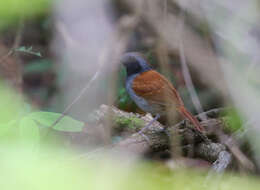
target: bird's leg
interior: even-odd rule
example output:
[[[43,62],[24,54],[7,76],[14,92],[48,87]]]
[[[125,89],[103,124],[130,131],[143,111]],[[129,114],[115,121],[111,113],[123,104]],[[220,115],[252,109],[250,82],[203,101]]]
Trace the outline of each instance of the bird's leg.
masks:
[[[149,138],[144,134],[142,133],[149,128],[153,123],[153,122],[157,121],[160,117],[160,114],[156,114],[156,115],[146,126],[141,129],[138,133],[141,135],[149,142]]]

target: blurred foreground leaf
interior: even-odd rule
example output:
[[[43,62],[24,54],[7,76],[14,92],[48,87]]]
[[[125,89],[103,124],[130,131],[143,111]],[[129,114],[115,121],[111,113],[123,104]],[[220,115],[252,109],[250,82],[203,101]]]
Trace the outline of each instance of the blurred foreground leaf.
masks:
[[[3,124],[8,123],[21,115],[21,113],[23,110],[23,102],[21,97],[16,94],[18,93],[15,92],[10,88],[6,85],[2,83],[0,83],[0,124]]]
[[[6,85],[0,82],[0,133],[0,140],[8,141],[9,142],[15,139],[19,136],[19,132],[18,128],[19,122],[18,123],[19,118],[21,118],[25,111],[24,112],[23,106],[24,108],[23,100],[17,93],[12,90]]]
[[[34,16],[40,15],[47,12],[50,6],[51,1],[49,0],[0,0],[0,29],[1,29],[24,18],[28,18]]]
[[[20,121],[19,129],[20,133],[20,137],[24,142],[28,142],[33,145],[37,144],[40,141],[40,137],[39,128],[35,122],[29,118],[27,116]]]
[[[203,190],[213,190],[217,189],[226,190],[255,190],[259,189],[260,183],[256,177],[242,176],[231,174],[213,174],[208,178],[206,172],[198,172],[190,170],[180,170],[170,171],[164,167],[153,164],[141,163],[136,161],[129,163],[126,159],[123,163],[118,159],[112,159],[104,155],[98,158],[92,159],[77,159],[76,155],[72,153],[66,153],[58,154],[56,149],[42,149],[37,154],[30,149],[29,150],[25,147],[17,149],[18,148],[3,147],[1,144],[1,154],[0,161],[2,166],[0,171],[1,179],[0,184],[2,189],[11,189],[28,190],[32,189],[43,190],[55,190],[59,189],[66,190],[72,189],[119,190],[142,190],[146,189],[153,190],[178,190],[182,189]]]

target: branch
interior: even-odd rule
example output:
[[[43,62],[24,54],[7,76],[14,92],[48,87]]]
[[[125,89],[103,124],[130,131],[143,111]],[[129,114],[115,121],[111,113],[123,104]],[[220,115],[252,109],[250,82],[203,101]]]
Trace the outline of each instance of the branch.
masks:
[[[170,146],[170,139],[171,139],[165,129],[166,127],[161,124],[157,121],[154,121],[151,126],[145,131],[143,133],[147,138],[148,136],[149,141],[144,137],[137,132],[149,123],[153,119],[148,113],[144,116],[137,114],[124,112],[114,107],[110,107],[106,105],[103,105],[91,115],[91,119],[97,124],[101,123],[105,126],[107,122],[105,121],[110,118],[111,124],[114,128],[120,128],[132,132],[131,135],[120,141],[114,145],[113,149],[121,149],[140,154],[150,151],[156,152],[159,151],[166,151]],[[226,149],[225,145],[220,143],[208,142],[201,141],[201,139],[195,131],[188,127],[183,129],[181,128],[177,128],[179,134],[183,136],[184,139],[193,136],[196,140],[196,141],[200,140],[200,143],[194,146],[196,156],[211,162],[215,171],[222,171],[229,166],[231,162],[231,158],[230,154]],[[211,124],[210,121],[207,123],[213,127],[220,124],[217,122],[212,122]],[[171,134],[172,127],[167,129]]]
[[[11,49],[5,54],[6,55],[1,56],[0,61],[0,63],[4,62],[6,59],[14,53],[14,49],[16,49],[19,45],[21,41],[22,32],[23,28],[23,20],[21,19],[19,24],[18,29],[15,36],[14,42]]]
[[[203,112],[204,112],[198,96],[195,89],[190,73],[189,69],[186,62],[185,54],[183,46],[182,31],[183,33],[183,26],[185,19],[185,15],[183,15],[183,12],[181,12],[179,28],[180,32],[179,33],[180,37],[179,48],[180,59],[182,71],[186,86],[190,95],[194,106],[197,112],[197,113],[201,113],[201,119],[206,121],[207,117]]]
[[[138,133],[139,130],[147,125],[153,118],[148,114],[144,116],[137,114],[125,112],[118,109],[112,106],[110,107],[106,105],[101,105],[99,109],[97,110],[90,116],[92,121],[93,121],[97,124],[101,123],[106,124],[106,120],[109,119],[114,129],[122,129],[126,131],[129,131],[133,134],[125,139],[114,145],[114,148],[119,148],[119,149],[123,148],[129,151],[137,153],[143,153],[151,149],[156,151],[158,150],[162,150],[166,149],[169,143],[169,137],[165,134],[164,130],[164,126],[159,123],[158,121],[154,121],[151,125],[147,130],[142,133],[150,139],[149,143],[145,137]]]

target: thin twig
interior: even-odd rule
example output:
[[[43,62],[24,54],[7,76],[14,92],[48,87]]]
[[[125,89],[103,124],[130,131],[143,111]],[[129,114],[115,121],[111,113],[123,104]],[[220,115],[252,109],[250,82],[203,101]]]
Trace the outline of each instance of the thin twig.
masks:
[[[213,114],[211,113],[217,114],[215,113],[219,113],[223,111],[225,111],[229,108],[214,108],[216,109],[209,110],[205,112],[198,114],[194,117],[199,118],[201,118],[202,115],[206,115],[208,118],[208,115]],[[210,143],[211,142],[206,135],[202,134],[198,131],[193,128],[190,127],[190,129],[194,131],[194,133],[195,133],[203,139],[206,143]],[[169,127],[172,128],[178,128],[182,125],[186,123],[184,122],[187,120],[182,120],[182,121],[178,123],[173,126]]]
[[[54,127],[59,121],[61,121],[64,116],[67,115],[70,110],[74,104],[78,102],[79,100],[85,93],[90,87],[93,83],[99,76],[103,68],[103,66],[107,60],[107,59],[111,53],[110,49],[109,48],[105,48],[103,52],[99,58],[101,59],[98,61],[99,65],[97,72],[95,74],[85,86],[81,91],[77,97],[69,104],[61,114],[61,115],[50,127],[50,129]],[[113,38],[112,36],[111,44],[115,43],[119,44],[117,46],[117,48],[112,49],[114,50],[114,54],[118,55],[125,47],[126,42],[128,41],[128,37],[130,36],[130,32],[126,34],[123,32],[125,28],[126,27],[121,25],[125,24],[121,22],[120,24],[119,22],[118,32]],[[69,45],[74,45],[74,41],[73,40],[66,31],[63,25],[62,24],[58,24],[57,27],[58,31],[62,33],[63,36],[67,43],[71,44]],[[123,38],[120,34],[128,35],[124,37],[125,41],[121,39],[119,39],[120,37]],[[119,43],[120,40],[123,45],[124,43],[123,47],[122,44],[120,47],[120,41]],[[131,26],[130,29],[128,30],[131,30]]]
[[[24,26],[24,22],[22,18],[19,23],[18,30],[16,34],[15,40],[14,41],[13,48],[11,49],[16,49],[19,45],[21,41],[22,37],[22,33]]]
[[[61,114],[59,118],[57,118],[57,120],[49,127],[52,128],[64,117],[64,116],[68,114],[68,113],[72,107],[85,93],[90,87],[94,81],[98,78],[101,72],[102,66],[102,64],[100,64],[98,69],[96,73],[95,74],[85,86],[78,95],[65,109]]]
[[[221,143],[226,145],[239,163],[242,167],[242,168],[247,170],[248,171],[255,171],[256,168],[255,167],[254,163],[248,158],[247,157],[240,149],[237,142],[236,141],[232,136],[229,136],[223,133],[223,131],[219,130],[217,130],[217,134],[219,138]]]
[[[15,53],[15,51],[14,51],[19,45],[21,41],[22,32],[23,28],[23,20],[21,19],[19,24],[18,29],[16,33],[16,35],[14,41],[14,42],[11,49],[4,55],[0,58],[0,63],[4,62],[8,57]]]
[[[9,52],[0,58],[0,63],[4,62],[6,59],[14,53],[13,48],[12,48],[8,51]]]
[[[228,108],[222,107],[224,108],[216,108],[206,111],[202,113],[200,113],[194,116],[197,118],[201,118],[201,115],[204,114],[208,116],[206,117],[210,117],[211,114],[218,114],[223,111],[225,111],[230,108]],[[178,127],[183,124],[184,124],[184,121],[186,120],[183,120],[173,126],[174,128]]]
[[[182,35],[183,26],[184,18],[185,18],[184,15],[182,16],[180,16],[180,30],[179,35],[180,33],[179,51],[180,57],[181,59],[182,71],[186,86],[190,95],[195,108],[198,113],[202,113],[204,112],[201,104],[197,94],[195,90],[195,88],[191,78],[190,72],[186,62],[184,50],[183,46]],[[207,116],[204,114],[202,114],[201,117],[202,120],[207,120]]]
[[[98,78],[101,72],[102,67],[104,62],[104,55],[102,55],[98,69],[91,79],[86,84],[80,92],[73,100],[65,109],[61,114],[54,122],[50,127],[50,129],[52,128],[66,116],[75,103],[77,103],[80,99],[90,87],[94,81]],[[66,30],[64,25],[60,22],[57,22],[56,27],[57,31],[60,33],[67,45],[70,45],[75,46],[76,42],[72,39]],[[46,137],[48,134],[47,132]]]
[[[232,157],[230,153],[226,151],[221,151],[218,156],[218,158],[213,164],[212,169],[217,172],[220,173],[220,172],[224,172],[225,170],[230,164],[232,160]]]

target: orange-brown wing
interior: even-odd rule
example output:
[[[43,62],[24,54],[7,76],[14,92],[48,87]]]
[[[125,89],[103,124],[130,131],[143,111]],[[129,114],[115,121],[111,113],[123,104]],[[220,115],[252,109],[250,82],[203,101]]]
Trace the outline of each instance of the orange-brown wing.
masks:
[[[151,103],[155,103],[166,106],[171,106],[168,104],[174,104],[179,106],[183,105],[183,102],[175,88],[173,86],[166,78],[156,71],[151,70],[142,73],[134,79],[132,86],[133,89],[136,94],[144,98],[149,102]]]

